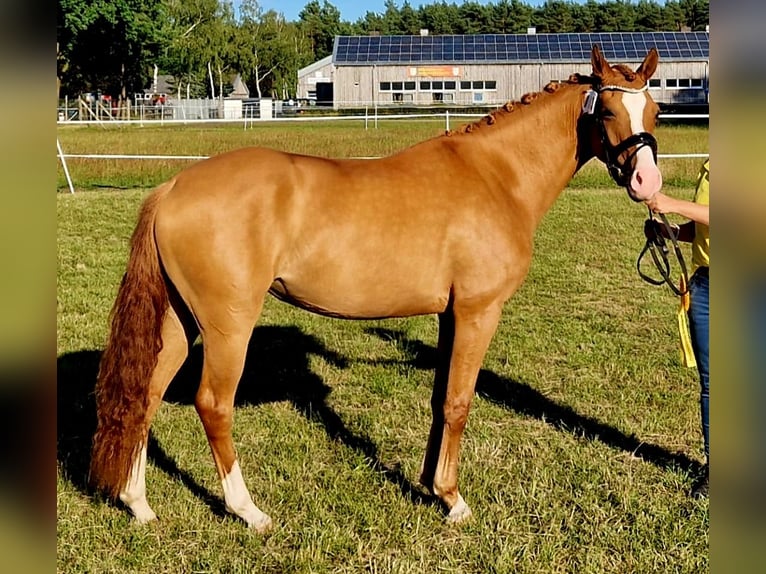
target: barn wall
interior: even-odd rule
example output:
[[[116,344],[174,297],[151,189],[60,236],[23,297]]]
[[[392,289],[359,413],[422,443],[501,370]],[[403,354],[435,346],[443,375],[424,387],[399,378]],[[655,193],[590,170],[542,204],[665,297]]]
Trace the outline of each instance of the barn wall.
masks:
[[[591,73],[590,63],[520,63],[516,64],[465,64],[338,66],[333,74],[334,88],[334,106],[338,108],[357,106],[438,105],[440,101],[435,101],[434,93],[442,92],[442,103],[458,105],[499,105],[510,100],[518,100],[523,94],[539,90],[551,80],[565,80],[573,73]],[[707,102],[708,62],[661,62],[654,77],[660,80],[660,87],[651,91],[656,101],[663,103],[703,103]],[[696,89],[666,88],[666,80],[683,78],[701,80],[702,86]],[[422,89],[422,82],[455,82],[455,89]],[[402,89],[381,90],[381,83],[402,82]],[[473,82],[488,82],[495,82],[492,88],[473,88]],[[472,88],[461,88],[461,82],[472,82]],[[635,70],[641,62],[625,62]],[[405,82],[414,83],[414,89],[405,89]]]

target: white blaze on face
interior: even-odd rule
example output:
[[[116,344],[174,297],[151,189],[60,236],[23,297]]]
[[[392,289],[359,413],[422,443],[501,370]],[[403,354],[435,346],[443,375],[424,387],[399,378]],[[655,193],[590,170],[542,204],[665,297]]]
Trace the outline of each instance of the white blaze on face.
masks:
[[[631,177],[630,188],[635,200],[646,200],[662,188],[662,176],[654,160],[652,149],[647,146],[643,146],[637,151],[635,168]],[[629,115],[631,131],[634,135],[645,131],[643,120],[647,99],[644,93],[632,93],[622,92],[622,102]]]

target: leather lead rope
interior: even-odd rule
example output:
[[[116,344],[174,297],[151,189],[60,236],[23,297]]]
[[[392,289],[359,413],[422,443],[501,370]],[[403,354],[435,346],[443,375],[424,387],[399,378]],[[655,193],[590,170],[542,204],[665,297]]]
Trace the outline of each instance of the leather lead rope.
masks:
[[[636,266],[638,273],[642,279],[654,285],[660,285],[667,284],[676,295],[683,296],[688,292],[688,273],[681,249],[677,241],[678,235],[674,232],[664,213],[659,215],[665,230],[672,245],[675,256],[679,263],[684,280],[682,284],[685,286],[684,290],[679,289],[675,284],[671,275],[670,260],[668,256],[670,252],[667,240],[654,226],[651,209],[649,212],[649,218],[645,223],[645,233],[647,240],[637,259]],[[641,266],[642,259],[648,251],[651,255],[652,259],[661,279],[655,278],[643,272]],[[647,226],[652,226],[651,232],[647,232]]]

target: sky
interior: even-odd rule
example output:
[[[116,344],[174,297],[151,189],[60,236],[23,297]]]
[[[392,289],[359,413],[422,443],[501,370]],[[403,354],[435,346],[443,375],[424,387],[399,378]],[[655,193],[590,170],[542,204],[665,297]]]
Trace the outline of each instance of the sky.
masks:
[[[385,11],[385,0],[328,0],[341,12],[341,21],[355,22],[369,11],[381,14]],[[283,14],[287,21],[296,21],[300,12],[310,0],[259,0],[260,5],[264,11],[274,10]],[[439,0],[409,0],[410,5],[416,9],[420,6],[434,3]],[[526,5],[537,6],[543,4],[545,0],[522,0]],[[496,0],[476,0],[481,4],[496,3]],[[461,0],[447,0],[447,3],[463,4]],[[397,0],[397,6],[401,7],[405,0]]]

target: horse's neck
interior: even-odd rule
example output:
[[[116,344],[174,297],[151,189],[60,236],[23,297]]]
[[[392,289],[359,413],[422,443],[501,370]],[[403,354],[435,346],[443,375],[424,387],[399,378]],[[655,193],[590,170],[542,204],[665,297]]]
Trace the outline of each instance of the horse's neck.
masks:
[[[515,203],[527,206],[537,223],[549,209],[583,163],[584,158],[578,158],[577,124],[580,113],[580,90],[575,86],[565,86],[553,94],[541,94],[538,100],[498,117],[496,124],[480,127],[482,143],[479,147],[501,173],[501,179],[507,186],[505,191],[514,196]]]

